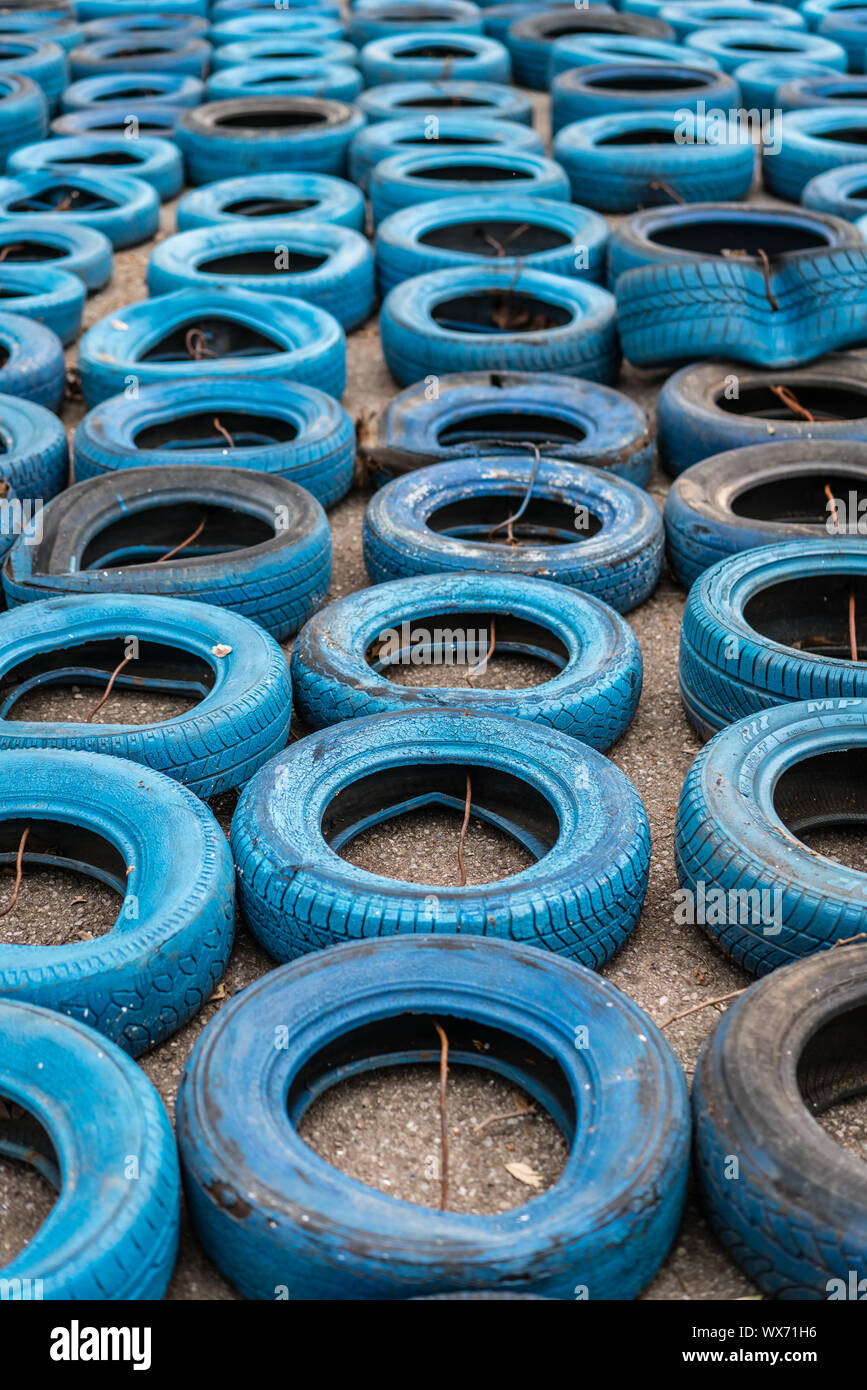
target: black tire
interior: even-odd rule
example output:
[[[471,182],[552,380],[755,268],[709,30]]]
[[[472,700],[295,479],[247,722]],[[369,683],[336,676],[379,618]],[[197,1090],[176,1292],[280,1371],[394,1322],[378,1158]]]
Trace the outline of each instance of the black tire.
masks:
[[[189,182],[196,184],[209,183],[230,177],[278,170],[326,173],[341,176],[345,173],[349,142],[366,120],[357,109],[342,102],[309,97],[260,98],[207,103],[187,112],[178,123],[175,137],[185,157]]]
[[[570,5],[553,6],[512,24],[507,31],[505,42],[512,56],[514,82],[518,85],[544,91],[548,85],[548,69],[551,47],[555,40],[569,34],[622,34],[673,41],[675,34],[670,24],[656,18],[628,13],[617,13],[604,4],[594,5],[583,10]]]

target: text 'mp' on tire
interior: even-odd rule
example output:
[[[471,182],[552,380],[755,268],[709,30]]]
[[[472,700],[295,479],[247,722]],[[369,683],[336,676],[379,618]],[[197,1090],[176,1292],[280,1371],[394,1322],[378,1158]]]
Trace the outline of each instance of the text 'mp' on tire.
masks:
[[[31,1290],[30,1297],[51,1300],[118,1300],[161,1299],[168,1284],[177,1252],[180,1205],[180,1186],[177,1153],[171,1124],[154,1086],[136,1064],[88,1026],[31,1004],[0,998],[0,1094],[26,1112],[0,1121],[0,1153],[33,1163],[59,1191],[54,1208],[30,1242],[0,1270],[0,1279],[19,1282]],[[123,1179],[131,1156],[136,1160],[137,1180]]]
[[[846,499],[839,499],[838,520],[855,528],[846,538],[786,541],[731,555],[704,572],[692,586],[683,615],[679,664],[680,693],[688,719],[705,739],[733,721],[761,714],[777,705],[808,699],[860,698],[867,694],[867,664],[852,659],[850,616],[854,617],[855,639],[859,659],[867,644],[864,628],[867,605],[867,548],[857,530],[864,517],[848,518],[844,510]]]
[[[651,1279],[673,1241],[681,1214],[688,1163],[689,1115],[683,1074],[667,1042],[638,1006],[609,982],[561,958],[518,944],[432,936],[354,943],[274,970],[221,1010],[201,1039],[182,1077],[178,1114],[179,1143],[194,1223],[207,1249],[233,1283],[252,1298],[391,1299],[464,1290],[522,1291],[564,1298],[631,1299]],[[509,1077],[554,1118],[571,1149],[565,1171],[551,1191],[504,1213],[482,1217],[435,1211],[360,1184],[323,1161],[299,1136],[296,1128],[312,1099],[340,1079],[343,1050],[354,1043],[360,1073],[401,1061],[428,1061],[438,1019],[445,1019],[454,1059]],[[593,1108],[593,1144],[583,1137],[572,1098],[580,1095]],[[287,1048],[275,1049],[275,1030],[288,1013],[293,1020]],[[588,1048],[576,1047],[576,1028],[584,1025]],[[387,999],[375,1004],[385,977],[389,980]]]
[[[179,201],[176,211],[178,232],[187,231],[197,227],[215,225],[235,220],[242,224],[264,218],[298,217],[347,226],[358,231],[364,231],[365,207],[363,194],[349,182],[330,175],[287,172],[226,179],[187,192]]]
[[[277,643],[257,624],[224,608],[172,598],[114,593],[108,597],[61,597],[28,604],[0,615],[0,749],[57,748],[123,757],[162,772],[206,798],[242,784],[286,743],[291,711],[289,667]],[[130,664],[115,674],[112,690],[163,691],[195,702],[186,712],[140,724],[88,721],[88,702],[82,701],[80,723],[15,717],[14,706],[33,689],[75,684],[101,694],[122,660]]]
[[[817,1123],[816,1116],[864,1090],[863,1016],[867,995],[867,948],[860,942],[792,964],[751,987],[720,1019],[703,1050],[695,1075],[693,1099],[698,1181],[703,1205],[714,1231],[736,1263],[769,1298],[786,1301],[860,1300],[867,1275],[865,1211],[867,1207],[864,1166],[857,1154],[845,1150]]]
[[[331,506],[350,490],[355,454],[355,428],[347,411],[331,396],[311,386],[289,381],[240,376],[219,378],[205,376],[198,380],[180,379],[147,386],[135,395],[119,394],[101,402],[84,416],[73,437],[75,477],[79,481],[130,468],[187,464],[210,468],[216,466],[252,470],[285,478],[312,493],[323,506]]]
[[[17,314],[2,312],[0,316],[0,347],[4,356],[0,369],[0,393],[35,402],[55,412],[60,408],[66,389],[65,363],[62,343],[56,333],[42,324]]]
[[[553,950],[597,968],[618,950],[636,925],[647,885],[649,838],[646,814],[637,793],[624,774],[593,748],[558,731],[530,721],[467,711],[424,709],[352,719],[309,735],[263,768],[238,803],[231,834],[242,911],[253,932],[273,957],[285,960],[350,939],[408,932],[466,933],[515,940]],[[435,886],[362,870],[341,858],[339,851],[362,830],[426,804],[464,809],[468,774],[471,778],[473,814],[510,834],[534,860],[527,868],[497,881],[460,887]]]
[[[366,119],[357,108],[342,102],[311,97],[258,97],[247,99],[206,103],[186,113],[177,125],[176,138],[185,159],[189,182],[204,185],[223,178],[279,170],[344,175],[349,142]]]
[[[662,568],[663,522],[655,502],[646,492],[621,478],[573,463],[536,457],[528,451],[513,455],[489,455],[432,465],[396,479],[374,494],[363,520],[364,561],[374,583],[426,573],[477,572],[531,574],[588,592],[623,613],[638,605],[653,592]]]
[[[0,752],[3,780],[0,860],[14,867],[23,828],[29,828],[23,861],[30,870],[57,866],[101,880],[119,894],[118,918],[106,933],[89,940],[46,946],[10,942],[0,945],[0,1000],[15,999],[49,1008],[95,1029],[134,1056],[171,1035],[206,1003],[226,968],[234,931],[234,870],[226,841],[208,806],[177,782],[122,758],[60,749],[28,747]]]

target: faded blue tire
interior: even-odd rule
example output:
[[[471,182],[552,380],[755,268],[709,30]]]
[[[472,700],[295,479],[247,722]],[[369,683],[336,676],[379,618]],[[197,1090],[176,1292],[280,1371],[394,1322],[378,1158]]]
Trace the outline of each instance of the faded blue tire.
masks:
[[[246,13],[222,17],[210,27],[208,37],[215,49],[246,40],[262,40],[305,39],[316,42],[325,42],[343,37],[344,27],[339,15],[322,13],[296,6],[292,12],[281,12],[272,5]]]
[[[654,437],[645,411],[628,397],[603,385],[547,373],[472,372],[441,375],[435,397],[422,382],[402,392],[385,407],[372,426],[362,429],[358,443],[363,463],[377,484],[418,468],[506,448],[525,450],[535,444],[550,458],[590,465],[616,474],[643,487],[649,481],[654,455]]]
[[[617,378],[620,362],[613,295],[588,282],[529,270],[518,273],[490,266],[431,272],[400,284],[387,294],[379,317],[382,346],[388,368],[397,381],[408,386],[431,375],[468,371],[553,372],[611,384]]]
[[[360,188],[366,189],[373,169],[383,160],[397,154],[420,153],[419,149],[430,151],[465,151],[469,147],[483,158],[490,150],[539,154],[544,154],[543,142],[536,131],[515,121],[479,120],[475,113],[437,116],[435,126],[429,115],[419,114],[389,121],[377,121],[369,124],[354,137],[349,150],[349,175]]]
[[[527,95],[508,85],[486,82],[447,79],[442,81],[421,81],[395,82],[364,90],[356,104],[371,123],[427,113],[447,115],[465,114],[475,119],[511,120],[531,126],[533,118],[532,103]]]
[[[13,74],[1,74],[0,79],[0,170],[5,169],[8,157],[23,145],[41,140],[46,136],[48,127],[48,108],[43,92],[32,79]]]
[[[577,68],[602,63],[609,64],[686,63],[692,66],[699,61],[703,66],[705,61],[698,54],[687,53],[679,43],[625,34],[573,34],[554,41],[550,49],[548,72],[549,86],[553,86],[554,79],[562,73]],[[717,67],[713,60],[708,60],[708,67]]]
[[[825,107],[833,108],[842,104],[859,103],[867,99],[867,77],[846,73],[828,72],[823,74],[805,75],[794,73],[778,87],[777,103],[784,111]]]
[[[624,34],[669,41],[675,37],[670,25],[656,18],[613,12],[609,6],[595,6],[584,9],[565,4],[539,6],[536,13],[515,21],[508,29],[505,42],[512,57],[515,81],[517,85],[544,91],[548,85],[550,55],[556,42],[569,35],[580,36]]]
[[[306,725],[317,729],[352,719],[396,710],[463,709],[522,718],[552,727],[604,752],[627,729],[637,708],[642,685],[642,660],[638,643],[627,623],[607,605],[569,588],[522,575],[426,575],[373,586],[333,602],[308,621],[294,645],[291,666],[295,707]],[[492,644],[494,652],[545,660],[552,666],[551,679],[538,686],[499,690],[476,687],[463,677],[467,667],[484,666]],[[452,665],[456,660],[462,667],[449,682],[449,670],[439,672],[445,684],[412,689],[389,678],[392,670],[423,663]],[[431,630],[428,614],[436,614],[446,626]]]
[[[282,60],[278,62],[258,62],[222,68],[209,78],[206,89],[208,101],[214,101],[255,98],[259,96],[312,96],[352,103],[356,100],[362,88],[362,78],[358,68],[345,64]]]
[[[777,95],[792,79],[809,78],[836,78],[842,76],[839,71],[828,64],[792,56],[783,56],[778,59],[752,59],[733,69],[732,74],[740,87],[743,107],[760,111],[771,110],[781,105]]]
[[[826,107],[810,108],[785,112],[779,122],[779,151],[774,154],[766,154],[763,163],[763,175],[766,186],[779,196],[798,202],[807,183],[819,174],[843,165],[865,162],[863,141],[867,140],[867,107],[853,103]]]
[[[313,36],[289,36],[282,38],[256,38],[232,43],[212,50],[212,71],[215,75],[230,67],[272,64],[282,64],[288,62],[302,62],[312,67],[333,64],[358,68],[358,52],[353,45],[338,39],[318,39]]]
[[[801,194],[802,205],[807,208],[839,217],[856,223],[867,215],[867,162],[840,166],[813,177],[804,187]],[[863,237],[863,226],[858,228]]]
[[[0,665],[5,697],[0,712],[0,749],[5,751],[42,748],[112,755],[166,774],[205,799],[240,785],[285,746],[291,714],[289,667],[278,644],[257,624],[224,608],[171,598],[113,593],[109,596],[63,597],[25,604],[2,615]],[[48,722],[14,717],[14,704],[29,689],[50,684],[90,686],[100,695],[119,662],[129,654],[129,639],[136,639],[139,653],[131,676],[124,669],[116,675],[113,689],[166,690],[197,699],[185,713],[143,724],[86,721],[87,703],[82,704],[82,722]]]
[[[682,622],[679,668],[680,693],[688,719],[705,739],[734,721],[763,715],[774,706],[800,700],[862,699],[867,693],[867,665],[851,660],[847,617],[851,591],[856,593],[858,653],[863,649],[861,596],[867,565],[863,536],[844,539],[797,540],[761,547],[728,557],[705,572],[690,590]]]
[[[78,363],[85,400],[89,406],[126,390],[188,378],[223,378],[242,374],[262,379],[292,380],[316,386],[338,399],[344,391],[346,372],[345,336],[339,323],[328,313],[302,301],[226,288],[219,290],[183,290],[125,307],[122,320],[116,313],[97,322],[83,334],[79,344]]]
[[[14,178],[32,171],[50,168],[61,174],[67,170],[99,173],[103,165],[112,170],[118,167],[151,185],[163,200],[176,197],[184,186],[183,160],[177,147],[171,140],[140,136],[134,140],[121,136],[91,135],[84,137],[46,140],[23,146],[9,157],[6,168],[9,176]]]
[[[818,62],[842,72],[847,71],[847,53],[841,45],[811,33],[789,28],[784,29],[764,24],[720,24],[693,31],[683,42],[688,51],[694,49],[706,57],[712,57],[725,72],[731,73],[738,67],[753,59],[767,59],[769,53],[773,53],[786,60],[790,58]]]
[[[393,4],[383,0],[357,0],[350,12],[348,30],[349,40],[359,48],[376,39],[404,33],[430,33],[435,34],[460,32],[478,34],[483,33],[481,9],[467,0],[397,0]]]
[[[486,195],[439,199],[395,212],[378,226],[375,245],[378,286],[382,296],[399,283],[430,271],[484,265],[494,260],[499,269],[509,268],[516,273],[523,268],[596,282],[603,278],[609,226],[601,216],[574,204],[543,199]]]
[[[375,40],[365,45],[360,54],[360,65],[366,86],[373,87],[389,83],[454,81],[489,82],[507,84],[511,78],[511,61],[507,48],[495,40],[479,35],[461,33],[437,34],[413,33]]]
[[[194,107],[203,100],[204,85],[201,80],[190,75],[149,72],[145,73],[126,73],[85,79],[69,85],[63,95],[62,108],[65,113],[123,104],[127,109],[127,114],[136,116],[157,104],[166,104],[176,107]]]
[[[328,175],[291,172],[267,174],[222,180],[187,192],[179,201],[176,211],[178,232],[232,222],[239,226],[265,218],[298,217],[345,226],[363,232],[365,219],[364,195],[347,181]]]
[[[403,208],[435,199],[466,196],[469,190],[510,199],[523,196],[569,202],[569,181],[565,172],[556,162],[540,154],[506,151],[498,148],[459,150],[446,148],[407,151],[389,156],[375,165],[370,175],[369,192],[374,225]]]
[[[204,79],[210,66],[211,44],[199,35],[162,31],[141,38],[129,34],[90,41],[72,50],[69,55],[70,74],[73,81],[119,73],[145,72],[181,73]]]
[[[340,176],[345,172],[348,147],[353,135],[363,126],[365,118],[358,110],[345,103],[310,97],[259,97],[241,101],[210,102],[186,113],[178,124],[176,138],[185,158],[189,180],[195,184],[210,183],[222,178],[274,171],[320,172]]]
[[[697,65],[690,65],[685,53],[680,63],[658,61],[598,63],[571,69],[559,74],[551,83],[551,120],[554,133],[574,122],[611,114],[661,111],[679,114],[713,108],[725,111],[736,110],[740,103],[740,93],[736,81],[727,74]]]
[[[80,223],[103,233],[117,250],[148,240],[155,235],[159,224],[159,197],[151,184],[129,175],[47,167],[0,180],[0,222],[34,214],[62,217],[65,223]]]
[[[65,430],[56,415],[48,408],[31,400],[17,398],[11,395],[0,395],[0,439],[4,448],[0,458],[0,478],[9,484],[18,498],[45,503],[67,487],[69,469],[69,458]],[[0,371],[0,386],[4,376]]]
[[[140,100],[135,102],[135,112],[131,113],[127,104],[110,102],[86,107],[61,115],[50,123],[49,135],[64,137],[101,136],[122,136],[128,140],[130,130],[134,128],[139,136],[173,140],[177,123],[185,108],[164,103]],[[131,124],[130,115],[134,113],[135,127]]]
[[[360,326],[371,314],[375,305],[374,257],[368,240],[349,228],[298,219],[269,218],[264,221],[230,223],[199,228],[173,235],[158,243],[151,255],[146,276],[149,293],[159,296],[183,289],[201,291],[228,287],[310,302],[333,315],[348,332]]]
[[[400,1299],[459,1290],[532,1291],[553,1297],[632,1298],[651,1280],[675,1237],[683,1206],[688,1165],[689,1113],[683,1073],[665,1038],[627,996],[582,967],[516,943],[428,938],[357,942],[270,973],[222,1009],[200,1040],[182,1078],[178,1118],[179,1145],[193,1221],[205,1246],[229,1279],[251,1298],[273,1299],[275,1287],[316,1299]],[[573,1146],[565,1171],[528,1222],[526,1206],[492,1216],[466,1216],[399,1202],[325,1164],[298,1135],[297,1126],[310,1100],[341,1075],[325,1048],[352,1035],[361,1042],[355,1070],[365,1072],[393,1060],[426,1061],[437,1037],[431,1018],[448,1018],[456,1061],[489,1069],[527,1090],[554,1118]],[[576,1142],[573,1111],[552,1082],[555,1074],[594,1108],[594,1145]],[[275,1050],[273,1037],[288,1013],[294,1021],[287,1049]],[[283,1135],[278,1163],[261,1137],[278,1124]],[[590,1053],[575,1048],[574,1017],[589,1027]],[[242,1193],[267,1193],[239,1221],[235,1213]],[[385,975],[392,982],[386,1004],[373,1002]],[[370,1031],[379,1018],[391,1042],[378,1043]],[[309,1057],[310,1092],[295,1082]]]
[[[806,30],[806,22],[800,11],[783,4],[757,3],[753,0],[699,0],[682,0],[677,3],[665,3],[659,12],[660,18],[671,25],[678,41],[682,42],[693,32],[741,22],[757,25],[765,24],[775,30]]]
[[[0,297],[14,304],[15,312],[22,317],[32,318],[57,334],[64,345],[74,341],[80,330],[86,294],[85,285],[76,274],[44,264],[34,265],[0,265]]]
[[[60,45],[38,35],[22,35],[4,38],[0,47],[0,78],[9,76],[26,77],[34,81],[44,94],[50,114],[58,109],[61,95],[69,81],[67,54]]]
[[[213,814],[193,793],[153,770],[144,781],[140,766],[121,758],[40,748],[4,752],[2,863],[14,866],[22,824],[31,827],[22,861],[31,869],[58,867],[100,880],[114,889],[122,900],[116,921],[108,931],[83,945],[0,945],[0,1010],[8,999],[48,1008],[95,1029],[130,1054],[137,1055],[173,1034],[206,1003],[226,969],[234,933],[234,870],[228,847]]]
[[[661,574],[664,540],[662,519],[655,502],[641,489],[618,477],[579,465],[543,459],[538,466],[527,452],[513,456],[490,456],[429,466],[392,482],[374,494],[365,515],[362,535],[365,564],[374,583],[424,574],[470,572],[531,575],[552,580],[593,595],[622,613],[629,611],[651,595]],[[521,542],[516,547],[507,541],[510,534]],[[530,493],[520,517],[514,515]]]
[[[170,1279],[177,1250],[180,1213],[180,1184],[177,1154],[171,1123],[155,1088],[138,1066],[89,1027],[34,1005],[0,999],[0,1087],[5,1098],[23,1107],[25,1116],[3,1120],[0,1153],[35,1165],[59,1192],[55,1206],[34,1237],[0,1272],[0,1278],[29,1291],[26,1296],[51,1300],[146,1300],[162,1298]],[[136,1159],[137,1181],[123,1180],[131,1156]]]
[[[37,322],[29,320],[18,314],[0,313],[0,343],[5,359],[0,367],[0,390],[3,394],[35,402],[53,411],[58,411],[66,391],[66,370],[62,344],[56,333]]]
[[[335,504],[351,487],[355,449],[355,430],[348,412],[331,396],[311,386],[293,382],[240,376],[219,379],[205,377],[198,381],[174,379],[150,386],[132,399],[121,393],[104,401],[86,414],[75,432],[73,449],[76,480],[99,477],[129,468],[183,465],[241,468],[284,478],[306,489],[326,507]],[[232,439],[231,448],[215,421]]]

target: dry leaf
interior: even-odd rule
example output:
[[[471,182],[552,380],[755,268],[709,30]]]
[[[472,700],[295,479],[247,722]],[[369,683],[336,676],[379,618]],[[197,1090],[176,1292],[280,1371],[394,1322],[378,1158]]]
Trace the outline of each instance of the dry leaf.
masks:
[[[227,998],[227,991],[224,984],[220,983],[209,998],[207,1002],[219,1002]]]
[[[522,1162],[511,1162],[503,1165],[510,1175],[520,1182],[536,1189],[542,1188],[543,1178],[527,1164]]]

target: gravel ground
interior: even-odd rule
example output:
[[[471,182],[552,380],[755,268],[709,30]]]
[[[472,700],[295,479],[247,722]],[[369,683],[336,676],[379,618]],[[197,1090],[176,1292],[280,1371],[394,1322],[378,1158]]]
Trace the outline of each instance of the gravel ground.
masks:
[[[658,1021],[748,984],[746,975],[722,956],[698,929],[674,922],[673,820],[679,788],[700,745],[681,712],[676,689],[677,644],[684,594],[666,575],[652,598],[628,617],[644,653],[645,681],[638,717],[610,755],[637,786],[651,819],[653,850],[649,889],[640,924],[623,951],[603,972]],[[436,1068],[420,1066],[356,1078],[321,1098],[304,1119],[301,1133],[319,1153],[348,1173],[407,1200],[432,1206],[440,1198],[436,1170],[439,1136]],[[513,1087],[480,1071],[455,1069],[449,1080],[451,1206],[460,1211],[497,1212],[526,1200],[555,1181],[565,1159],[565,1145],[549,1117],[535,1113]],[[105,886],[75,874],[36,871],[26,873],[18,905],[1,923],[0,940],[43,945],[85,939],[109,930],[117,910],[117,895]],[[361,836],[346,852],[354,863],[397,877],[441,884],[457,882],[458,815],[420,812]],[[675,1247],[643,1298],[703,1300],[756,1297],[755,1290],[721,1251],[691,1198]],[[172,1114],[180,1073],[197,1036],[222,1004],[269,969],[271,963],[239,921],[236,944],[222,988],[189,1025],[140,1061]],[[32,1237],[52,1206],[51,1188],[31,1169],[0,1160],[0,1267]],[[354,417],[380,406],[397,391],[384,367],[374,320],[349,340],[349,383],[344,402]],[[359,537],[366,496],[355,492],[330,513],[335,556],[332,598],[366,585]],[[472,819],[465,848],[469,882],[489,881],[515,872],[526,862],[524,851],[499,832]],[[229,1299],[237,1297],[185,1227],[169,1299]],[[111,285],[87,304],[86,325],[144,296],[144,273],[150,246],[118,255]],[[666,1033],[690,1077],[700,1048],[721,1009],[711,1007],[669,1025]],[[838,1107],[820,1122],[837,1141],[863,1157],[867,1151],[867,1103],[859,1099]],[[91,690],[63,690],[34,695],[18,708],[34,717],[79,719],[98,697]],[[138,722],[179,712],[184,702],[119,691],[103,706],[102,717]],[[545,677],[539,663],[493,660],[486,682],[509,685]],[[811,838],[813,846],[867,869],[867,844],[827,834]],[[620,386],[651,409],[662,379],[624,369]],[[228,794],[212,803],[222,825],[227,829],[235,798]],[[505,1165],[527,1164],[540,1187],[522,1184]],[[414,667],[407,681],[437,683],[442,673]],[[82,414],[81,402],[69,401],[63,416],[71,431]],[[657,471],[649,489],[661,503],[668,483]],[[162,236],[173,231],[173,212],[164,208]],[[0,901],[5,901],[10,878],[0,874]]]

